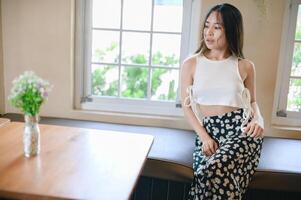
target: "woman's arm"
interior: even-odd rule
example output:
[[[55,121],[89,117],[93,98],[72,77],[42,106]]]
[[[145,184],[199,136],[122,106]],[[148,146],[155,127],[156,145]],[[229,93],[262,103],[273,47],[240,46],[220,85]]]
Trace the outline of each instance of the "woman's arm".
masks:
[[[250,123],[246,126],[245,132],[252,137],[262,137],[263,135],[264,125],[264,121],[259,109],[258,105],[256,102],[256,74],[255,67],[253,63],[247,60],[242,60],[247,76],[244,82],[246,88],[249,90],[251,98],[251,105],[253,113],[253,118]]]
[[[196,63],[196,58],[194,57],[190,57],[184,61],[182,66],[181,67],[181,91],[182,107],[185,117],[189,123],[198,135],[200,138],[203,144],[202,148],[205,155],[213,155],[218,147],[217,143],[209,136],[205,129],[200,123],[192,110],[191,106],[185,106],[184,100],[185,100],[188,95],[187,92],[187,87],[193,84],[193,78],[194,70]]]

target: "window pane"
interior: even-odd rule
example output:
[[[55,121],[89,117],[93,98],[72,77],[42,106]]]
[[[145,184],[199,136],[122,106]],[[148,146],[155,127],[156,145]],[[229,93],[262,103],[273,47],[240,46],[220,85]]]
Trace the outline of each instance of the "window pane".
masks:
[[[103,62],[118,63],[119,49],[119,34],[121,33],[114,31],[106,31],[95,30],[93,31],[92,46],[92,62]]]
[[[93,0],[93,27],[102,28],[120,28],[120,18],[121,4],[121,0]]]
[[[92,93],[93,95],[106,96],[118,96],[118,67],[116,66],[96,65],[92,65]]]
[[[288,99],[287,110],[290,111],[301,111],[301,79],[291,79],[290,81],[289,90]]]
[[[295,38],[299,40],[301,40],[301,5],[299,5],[298,10],[297,22],[296,27],[296,36]]]
[[[151,99],[154,100],[174,100],[176,99],[178,84],[178,79],[179,71],[177,70],[172,70],[164,68],[157,68],[152,70],[152,87],[151,92],[152,90],[152,95]]]
[[[170,34],[153,34],[153,45],[152,52],[153,50],[152,61],[152,65],[159,65],[175,67],[179,67],[180,47],[180,43],[181,37],[180,35]]]
[[[177,32],[181,32],[182,26],[182,22],[183,4],[183,0],[155,0],[154,15],[154,25],[153,30],[156,31],[162,31]]]
[[[150,30],[151,14],[151,12],[152,0],[124,0],[123,7],[123,29],[140,30]]]
[[[122,63],[134,64],[148,64],[149,56],[149,45],[150,35],[145,33],[139,33],[125,32],[123,33],[122,42]]]
[[[293,55],[293,59],[292,63],[291,74],[293,76],[301,76],[301,43],[295,43]]]
[[[131,98],[147,98],[147,86],[148,72],[148,68],[138,67],[122,67],[122,83],[121,81],[122,87],[122,97]]]

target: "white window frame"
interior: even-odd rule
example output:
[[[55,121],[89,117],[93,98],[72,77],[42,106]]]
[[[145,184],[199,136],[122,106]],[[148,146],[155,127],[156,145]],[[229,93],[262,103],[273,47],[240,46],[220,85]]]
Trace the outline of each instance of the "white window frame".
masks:
[[[145,100],[128,99],[105,97],[99,97],[91,96],[91,75],[88,73],[89,69],[83,66],[91,66],[91,59],[87,59],[91,53],[91,37],[88,36],[91,35],[92,19],[92,0],[76,0],[75,27],[75,75],[74,94],[75,109],[95,111],[137,114],[163,116],[174,116],[176,117],[183,116],[183,112],[180,107],[176,106],[176,102],[169,102]],[[199,35],[200,35],[200,20],[201,0],[184,0],[181,44],[180,63],[189,55],[193,53],[197,48]],[[180,89],[180,80],[178,86]]]
[[[274,96],[274,100],[272,116],[272,126],[284,129],[299,130],[301,126],[301,112],[294,112],[286,110],[289,87],[289,83],[292,63],[292,58],[294,49],[295,37],[296,26],[298,11],[299,4],[301,4],[301,0],[288,0],[286,5],[282,30],[282,35],[280,53],[278,64],[277,77],[276,86]]]

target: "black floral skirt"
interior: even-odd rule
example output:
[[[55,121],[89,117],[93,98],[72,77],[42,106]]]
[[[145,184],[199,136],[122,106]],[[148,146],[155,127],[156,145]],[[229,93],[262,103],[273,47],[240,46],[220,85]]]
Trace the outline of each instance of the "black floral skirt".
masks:
[[[193,154],[193,163],[194,177],[188,196],[188,200],[216,199],[220,199],[224,200],[229,199],[241,199],[245,193],[249,183],[258,165],[262,146],[263,138],[254,138],[243,134],[240,127],[243,120],[243,114],[244,110],[241,108],[234,111],[226,113],[222,115],[203,117],[203,125],[209,135],[218,143],[219,147],[215,153],[207,158],[201,151],[202,143],[199,137],[196,137],[195,146],[195,150]]]

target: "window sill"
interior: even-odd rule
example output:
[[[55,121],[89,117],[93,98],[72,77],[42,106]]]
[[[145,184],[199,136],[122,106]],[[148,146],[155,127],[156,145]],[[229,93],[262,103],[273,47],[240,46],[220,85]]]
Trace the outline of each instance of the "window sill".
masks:
[[[301,118],[297,116],[298,117],[290,117],[292,116],[284,117],[279,117],[274,115],[272,116],[271,127],[273,128],[281,130],[301,131]]]
[[[190,126],[189,126],[184,117],[180,116],[166,116],[152,115],[140,114],[126,113],[114,112],[100,111],[90,110],[78,109],[74,109],[71,114],[73,119],[86,120],[105,122],[111,123],[126,124],[130,125],[147,126],[170,128],[189,130],[191,130]]]
[[[79,109],[90,111],[96,111],[112,113],[123,113],[137,115],[157,116],[176,117],[184,117],[183,109],[176,107],[174,102],[147,101],[143,100],[126,99],[110,98],[106,98],[92,97],[90,102],[84,102],[80,104]]]
[[[291,126],[277,125],[272,125],[272,129],[273,128],[281,130],[296,131],[300,131],[301,133],[301,127],[299,126],[295,127],[297,126]]]

